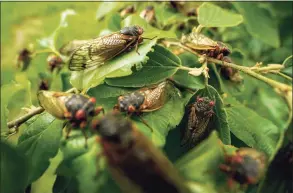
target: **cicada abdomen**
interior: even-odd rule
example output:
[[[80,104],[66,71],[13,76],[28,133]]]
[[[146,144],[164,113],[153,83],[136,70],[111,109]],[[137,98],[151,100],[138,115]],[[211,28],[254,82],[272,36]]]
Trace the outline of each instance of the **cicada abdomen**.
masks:
[[[151,141],[140,132],[135,127],[129,120],[116,115],[111,114],[106,116],[97,123],[99,124],[94,124],[94,126],[100,135],[101,138],[99,140],[103,148],[103,151],[107,161],[108,165],[113,177],[124,192],[145,193],[188,193],[189,189],[185,186],[184,181],[175,168],[163,154],[163,153],[154,146]]]
[[[136,26],[127,27],[123,28],[118,32],[113,33],[108,35],[97,38],[87,42],[79,47],[73,52],[69,61],[69,69],[72,71],[78,71],[95,66],[101,66],[107,61],[111,59],[125,51],[131,50],[132,48],[136,47],[136,52],[139,45],[143,40],[142,36],[143,32],[143,28]]]
[[[196,102],[192,103],[189,107],[188,112],[188,118],[187,125],[184,132],[183,138],[181,144],[183,146],[188,144],[190,148],[195,146],[205,138],[209,132],[209,130],[208,126],[211,119],[214,114],[214,113],[213,109],[215,105],[215,101],[212,100],[207,97],[197,97]]]

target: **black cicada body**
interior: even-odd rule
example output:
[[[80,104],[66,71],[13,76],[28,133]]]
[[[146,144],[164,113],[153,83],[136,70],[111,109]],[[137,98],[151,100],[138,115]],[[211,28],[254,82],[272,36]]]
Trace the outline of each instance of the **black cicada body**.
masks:
[[[130,120],[114,114],[110,114],[93,124],[93,126],[99,134],[98,142],[100,143],[103,149],[103,153],[106,158],[109,169],[114,179],[120,187],[123,192],[142,193],[189,193],[189,189],[184,185],[184,180],[169,160],[164,155],[161,151],[154,146],[152,142],[137,129]]]
[[[109,60],[122,53],[123,52],[128,51],[135,47],[137,52],[138,45],[143,41],[142,35],[144,31],[142,27],[136,26],[132,26],[130,27],[126,27],[115,33],[97,38],[87,42],[79,47],[73,52],[69,61],[69,69],[72,71],[79,71],[95,66],[100,66],[104,64],[104,62]]]
[[[208,125],[214,113],[213,109],[215,105],[215,101],[212,100],[207,97],[197,97],[196,102],[190,105],[189,108],[188,116],[187,127],[184,132],[184,135],[181,144],[183,146],[187,144],[190,146],[188,147],[193,147],[203,140],[203,139],[208,133]]]

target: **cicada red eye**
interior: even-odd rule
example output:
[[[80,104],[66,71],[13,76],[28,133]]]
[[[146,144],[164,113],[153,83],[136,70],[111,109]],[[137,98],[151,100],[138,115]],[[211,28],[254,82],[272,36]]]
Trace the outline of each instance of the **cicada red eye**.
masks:
[[[200,97],[197,97],[197,102],[203,102],[204,99]]]
[[[210,101],[209,104],[209,106],[213,107],[215,104],[215,102],[214,101]]]
[[[95,104],[96,103],[96,99],[93,97],[92,97],[88,100],[92,103]]]
[[[77,111],[75,117],[77,120],[80,120],[85,118],[86,116],[85,111],[81,109]]]

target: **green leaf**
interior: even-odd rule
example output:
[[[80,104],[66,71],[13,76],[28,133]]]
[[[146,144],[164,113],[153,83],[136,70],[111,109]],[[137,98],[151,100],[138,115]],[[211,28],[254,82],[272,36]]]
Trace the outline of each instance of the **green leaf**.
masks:
[[[195,89],[193,90],[202,89],[205,87],[204,81],[204,77],[202,76],[193,76],[187,73],[189,72],[180,68],[175,74],[173,77],[173,81],[177,82],[175,83],[186,88]],[[182,63],[183,66],[190,67],[190,68],[199,67],[202,65],[197,62],[198,60],[198,59],[194,54],[188,53],[182,53],[184,54],[180,54],[179,57],[181,59]]]
[[[88,148],[84,148],[84,136],[78,132],[72,132],[70,138],[66,142],[64,146],[61,147],[64,159],[60,164],[57,169],[56,173],[59,175],[66,176],[67,178],[72,177],[76,178],[78,185],[78,192],[86,192],[90,193],[103,192],[118,192],[118,188],[112,180],[105,166],[105,161],[102,156],[100,147],[95,141],[95,136],[88,138]]]
[[[239,14],[234,13],[227,10],[223,9],[220,7],[210,3],[203,3],[198,9],[198,23],[205,27],[229,27],[236,26],[243,22],[243,17]]]
[[[146,56],[150,58],[149,59],[142,69],[134,73],[130,76],[123,77],[119,78],[114,78],[106,79],[105,82],[111,86],[134,87],[141,87],[161,82],[167,78],[171,77],[178,69],[181,65],[181,62],[179,58],[167,49],[161,46],[156,45],[153,52],[151,52]]]
[[[125,3],[121,2],[101,2],[96,13],[96,19],[99,20],[101,19],[108,14],[113,12],[116,11],[122,7]]]
[[[176,162],[175,165],[181,173],[185,178],[187,180],[193,182],[200,183],[215,189],[212,191],[217,192],[220,188],[220,186],[224,186],[226,182],[226,178],[224,173],[219,170],[219,165],[224,162],[224,154],[219,144],[219,140],[215,131],[210,134],[210,136],[197,146],[189,151],[186,155]]]
[[[49,160],[57,154],[60,140],[62,135],[63,121],[54,119],[54,117],[47,113],[43,113],[36,118],[32,123],[30,123],[28,127],[22,134],[19,138],[18,145],[18,149],[25,153],[28,158],[30,158],[30,162],[33,167],[31,171],[29,176],[28,183],[29,184],[39,178],[46,170],[50,164]]]
[[[103,65],[98,67],[92,68],[87,69],[83,71],[76,71],[72,72],[70,81],[73,86],[79,89],[88,89],[96,86],[103,83],[104,79],[108,77],[118,77],[130,75],[132,73],[131,68],[136,65],[139,69],[142,63],[146,62],[149,58],[145,55],[151,51],[152,46],[154,46],[157,40],[155,38],[154,40],[146,41],[139,46],[139,50],[140,56],[134,50],[130,52],[122,54],[107,62]]]
[[[280,40],[277,23],[275,21],[266,9],[261,8],[256,5],[252,6],[250,4],[243,2],[234,2],[233,4],[236,9],[243,15],[244,19],[244,25],[245,25],[248,32],[254,37],[259,39],[265,43],[277,49],[280,45]]]
[[[65,193],[74,192],[78,192],[78,187],[77,180],[73,177],[71,177],[57,176],[55,181],[54,184],[53,189],[53,193]]]
[[[226,107],[228,117],[228,121],[231,131],[234,135],[245,143],[250,147],[255,148],[264,152],[268,155],[271,155],[274,151],[278,140],[280,136],[280,129],[274,125],[271,121],[260,116],[252,110],[239,103],[238,101],[230,97],[229,97],[224,100],[227,105],[228,103],[230,107]]]
[[[215,109],[214,107],[215,116],[214,114],[215,119],[212,120],[211,129],[214,129],[218,131],[219,136],[223,143],[227,145],[230,144],[231,144],[230,129],[227,119],[227,113],[225,109],[224,108],[223,101],[216,89],[209,85],[207,88],[200,90],[197,92],[196,92],[195,96],[201,96],[200,97],[204,96],[208,96],[210,98],[215,100]],[[192,99],[193,103],[196,98],[197,97],[195,97]]]
[[[184,114],[184,108],[187,102],[190,98],[191,94],[187,92],[183,92],[181,97],[179,95],[179,91],[175,88],[170,89],[170,98],[161,109],[151,112],[147,112],[142,114],[142,118],[154,129],[153,133],[151,133],[150,129],[143,123],[141,121],[138,117],[134,115],[131,117],[134,121],[139,129],[146,135],[151,138],[154,143],[158,146],[162,146],[165,144],[166,136],[170,130],[174,128],[178,125],[182,118]],[[105,85],[100,85],[100,86],[93,88],[89,90],[88,95],[96,97],[96,104],[104,107],[107,112],[111,112],[115,104],[117,104],[118,96],[134,91],[134,89],[113,87]],[[172,112],[172,114],[169,113]]]
[[[166,31],[158,29],[153,27],[149,24],[137,14],[132,14],[124,19],[122,22],[122,26],[124,27],[129,26],[138,25],[144,29],[143,37],[150,38],[152,38],[156,36],[159,38],[157,39],[164,38],[176,38],[176,34],[172,31]]]
[[[23,192],[25,192],[24,191],[26,187],[29,174],[29,166],[28,161],[24,155],[12,146],[5,143],[1,140],[0,145],[1,143],[1,181],[0,192],[10,193]]]

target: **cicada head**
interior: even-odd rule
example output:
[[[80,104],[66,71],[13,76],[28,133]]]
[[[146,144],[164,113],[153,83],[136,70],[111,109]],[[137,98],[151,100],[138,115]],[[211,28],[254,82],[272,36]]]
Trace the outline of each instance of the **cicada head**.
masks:
[[[211,111],[214,107],[215,105],[215,101],[210,99],[209,97],[200,97],[198,95],[195,103],[195,107],[198,112],[207,112]]]
[[[225,159],[226,160],[224,166],[220,167],[223,171],[229,175],[232,179],[240,184],[254,184],[258,182],[263,175],[265,170],[266,162],[266,156],[262,153],[254,149],[250,148],[241,148],[237,150],[235,155],[227,155]]]
[[[128,120],[117,114],[107,114],[106,116],[101,119],[97,125],[94,126],[97,128],[95,128],[102,138],[107,141],[115,144],[128,145],[133,141],[132,128],[132,123]]]
[[[136,26],[131,26],[129,27],[125,27],[120,30],[120,33],[124,35],[135,36],[140,36],[142,35],[144,31],[142,27]]]
[[[138,111],[140,107],[143,103],[145,99],[144,95],[139,92],[134,92],[123,96],[120,96],[118,99],[118,104],[120,111],[124,112],[128,112],[130,113]]]

